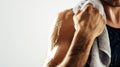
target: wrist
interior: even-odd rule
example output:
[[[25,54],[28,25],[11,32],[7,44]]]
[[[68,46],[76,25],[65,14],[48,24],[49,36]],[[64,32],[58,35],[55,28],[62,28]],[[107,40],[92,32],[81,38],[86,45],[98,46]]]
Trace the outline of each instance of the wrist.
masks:
[[[82,32],[80,30],[78,31],[79,30],[75,31],[74,37],[72,43],[71,42],[72,48],[71,50],[73,51],[70,51],[75,53],[76,52],[79,52],[77,53],[82,52],[84,53],[87,49],[91,48],[92,44],[94,41],[95,37]],[[74,50],[75,50],[75,51],[74,52]],[[77,50],[78,51],[76,51],[76,50]]]
[[[78,36],[79,34],[79,37],[87,39],[95,39],[96,37],[94,34],[83,31],[79,29],[80,30],[76,30],[75,32]]]

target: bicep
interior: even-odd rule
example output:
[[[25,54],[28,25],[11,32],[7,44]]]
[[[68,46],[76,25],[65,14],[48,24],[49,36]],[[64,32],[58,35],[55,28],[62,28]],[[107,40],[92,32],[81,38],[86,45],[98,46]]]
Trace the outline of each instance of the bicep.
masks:
[[[48,60],[45,62],[47,62],[47,66],[48,65],[51,67],[53,67],[57,65],[61,62],[62,62],[62,61],[64,58],[70,46],[72,39],[72,38],[74,34],[74,30],[75,32],[74,28],[73,19],[72,21],[73,13],[72,14],[70,10],[69,10],[66,12],[70,14],[64,15],[67,13],[61,13],[59,14],[57,20],[56,18],[56,23],[55,24],[52,32],[50,41],[50,45],[49,49],[50,49],[48,54],[48,58],[47,56]]]

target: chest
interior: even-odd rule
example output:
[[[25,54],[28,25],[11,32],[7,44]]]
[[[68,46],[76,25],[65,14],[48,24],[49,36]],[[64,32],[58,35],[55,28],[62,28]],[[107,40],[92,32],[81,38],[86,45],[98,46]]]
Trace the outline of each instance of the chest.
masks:
[[[115,28],[108,26],[107,27],[110,41],[111,53],[111,63],[109,67],[116,67],[120,66],[120,28]]]
[[[107,25],[108,32],[109,36],[111,49],[118,45],[119,47],[120,45],[120,28],[114,28]]]

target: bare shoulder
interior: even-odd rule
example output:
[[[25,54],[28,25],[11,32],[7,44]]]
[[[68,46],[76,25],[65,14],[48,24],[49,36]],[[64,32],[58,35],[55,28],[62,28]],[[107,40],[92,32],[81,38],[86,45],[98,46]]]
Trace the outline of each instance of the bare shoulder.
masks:
[[[65,41],[69,41],[70,42],[71,41],[74,34],[75,29],[74,28],[73,16],[74,14],[72,10],[73,9],[67,9],[63,11],[62,11],[58,14],[59,18],[58,16],[58,23],[60,24],[59,37],[59,41],[64,40]]]
[[[74,14],[72,10],[73,9],[67,9],[58,13],[58,17],[57,17],[53,32],[52,31],[51,40],[52,45],[53,47],[56,43],[67,42],[71,42],[72,39],[74,34],[75,29],[74,28],[73,16]]]
[[[63,20],[64,19],[65,20],[73,17],[74,13],[73,13],[72,9],[68,9],[64,10],[58,13],[58,18],[59,18]]]
[[[55,50],[53,51],[52,52],[56,51],[54,52],[57,52],[52,54],[55,54],[51,56],[53,56],[52,60],[50,60],[48,64],[52,66],[52,67],[56,67],[56,65],[57,65],[62,61],[66,54],[68,50],[74,34],[74,28],[73,17],[74,13],[73,13],[72,9],[67,9],[58,13],[58,16],[55,23],[54,29],[52,33],[51,40],[51,48],[50,46],[51,50]]]

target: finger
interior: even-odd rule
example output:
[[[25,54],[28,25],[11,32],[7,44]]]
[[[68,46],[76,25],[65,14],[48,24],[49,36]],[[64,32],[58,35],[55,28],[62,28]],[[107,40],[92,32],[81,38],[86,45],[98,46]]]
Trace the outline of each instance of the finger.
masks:
[[[107,22],[106,18],[102,17],[104,16],[100,14],[100,17],[103,22],[103,24],[106,24],[106,20]]]
[[[93,7],[91,4],[90,4],[86,5],[86,7],[81,11],[82,12],[77,15],[80,19],[80,15],[82,18],[88,18],[90,15],[92,11]]]
[[[91,4],[90,4],[86,5],[86,7],[81,11],[83,12],[90,13],[92,11],[93,7],[93,5]]]
[[[106,22],[102,15],[100,15],[100,19],[102,19],[98,21],[100,21],[100,26],[103,26],[103,30],[106,25]]]
[[[104,18],[102,14],[102,18],[104,22],[104,24],[107,24],[107,19],[105,17]]]
[[[99,10],[97,8],[93,8],[93,13],[96,14],[100,14]]]
[[[82,11],[79,10],[74,14],[77,15]]]

